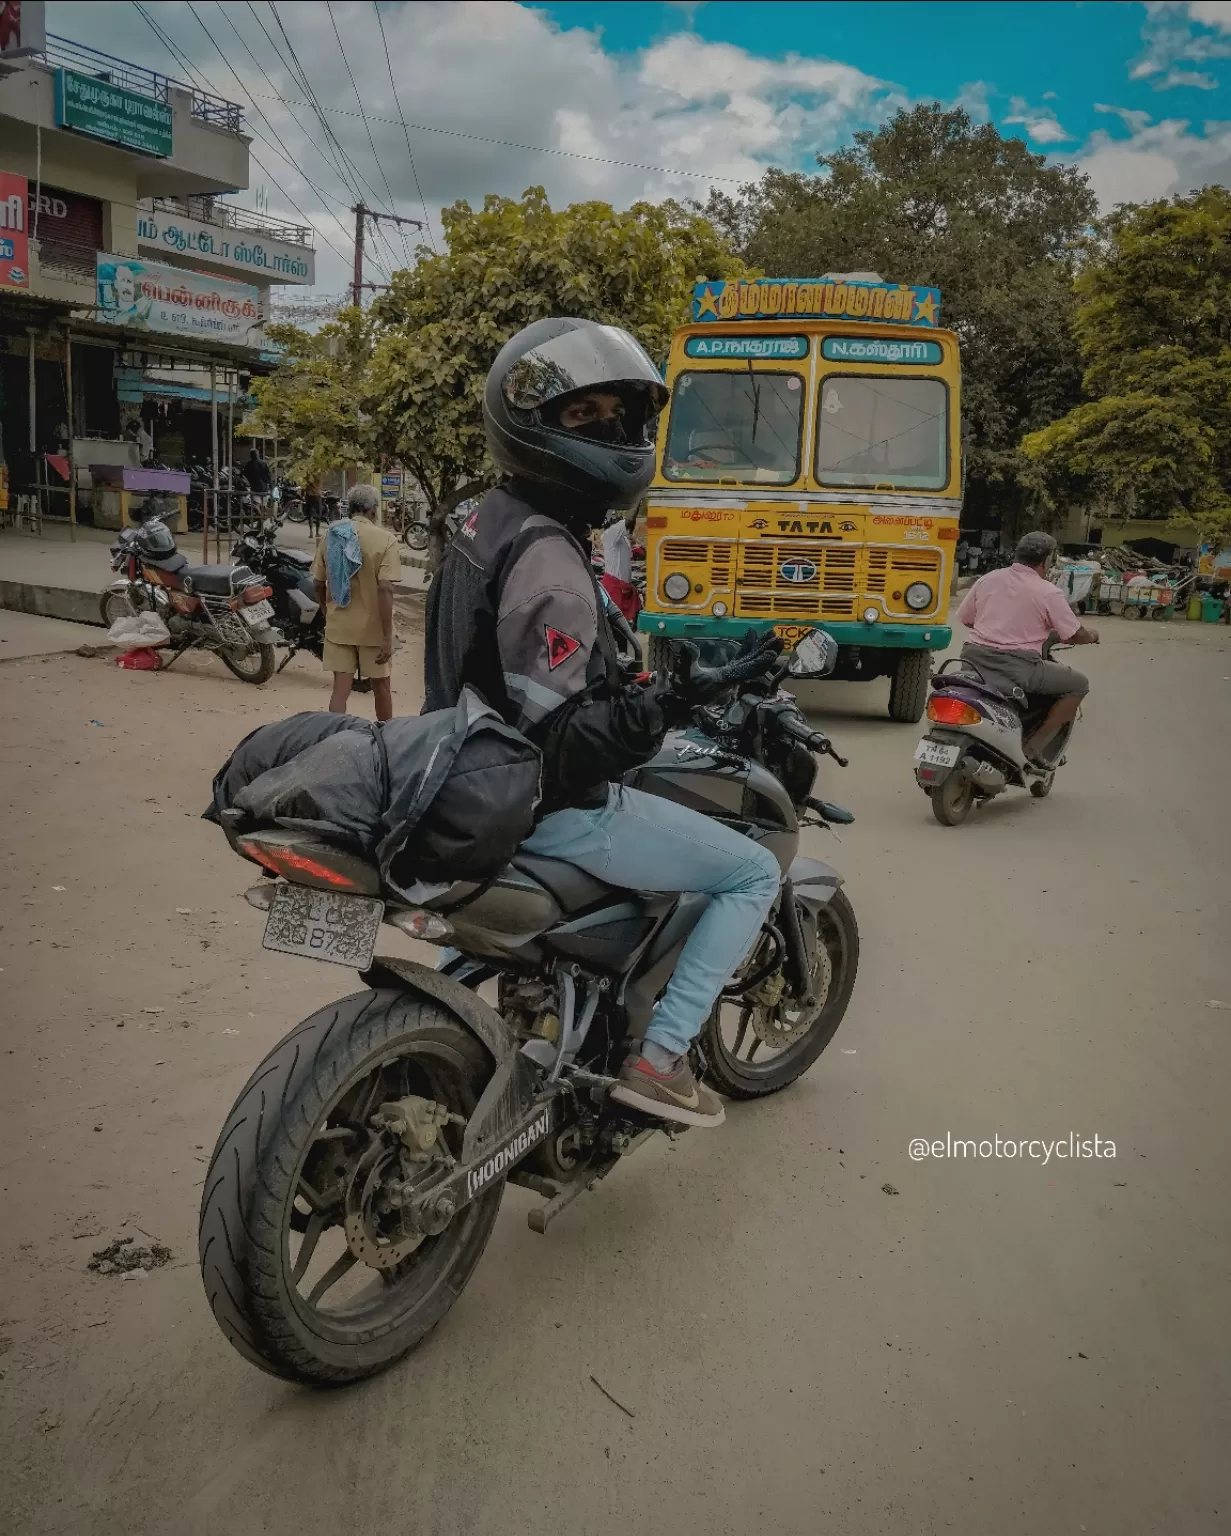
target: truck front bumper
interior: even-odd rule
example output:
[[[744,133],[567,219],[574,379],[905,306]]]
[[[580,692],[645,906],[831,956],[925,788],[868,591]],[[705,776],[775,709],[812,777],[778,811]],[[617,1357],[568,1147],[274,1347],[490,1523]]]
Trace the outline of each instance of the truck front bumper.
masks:
[[[660,614],[642,610],[636,626],[641,633],[669,638],[741,638],[749,628],[757,630],[801,631],[819,627],[831,634],[840,647],[877,647],[881,648],[943,650],[952,642],[952,629],[946,624],[916,624],[844,622],[775,621],[729,617],[721,619],[708,615]]]

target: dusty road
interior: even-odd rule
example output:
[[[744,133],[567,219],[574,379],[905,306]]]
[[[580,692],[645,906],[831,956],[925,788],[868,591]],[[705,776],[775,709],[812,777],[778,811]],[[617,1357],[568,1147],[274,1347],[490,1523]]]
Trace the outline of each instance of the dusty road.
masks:
[[[260,1375],[230,1351],[207,1313],[195,1265],[195,1219],[204,1164],[227,1109],[253,1064],[300,1016],[351,987],[346,974],[262,952],[258,917],[237,899],[248,878],[215,829],[197,820],[212,772],[238,738],[265,718],[324,704],[323,685],[306,661],[255,692],[203,657],[162,678],[70,656],[0,665],[4,719],[1,967],[6,1019],[0,1071],[0,1529],[17,1533],[297,1533],[361,1530],[503,1536],[556,1531],[842,1533],[1211,1533],[1231,1527],[1229,1140],[1231,1009],[1230,920],[1231,637],[1225,628],[1109,622],[1088,664],[1096,685],[1071,764],[1046,803],[1014,795],[953,832],[935,825],[909,771],[915,731],[884,719],[881,686],[823,688],[818,702],[851,767],[826,782],[860,817],[839,843],[809,834],[845,873],[864,936],[864,963],[847,1023],[809,1077],[773,1102],[733,1108],[724,1130],[646,1149],[539,1238],[524,1225],[530,1194],[512,1189],[473,1285],[422,1351],[374,1383],[334,1394],[305,1392]],[[1114,1159],[910,1161],[910,1138],[1068,1138],[1111,1139]],[[116,1235],[146,1233],[170,1245],[174,1263],[132,1283],[87,1272],[89,1253]],[[629,1418],[595,1389],[591,1374],[633,1412]]]

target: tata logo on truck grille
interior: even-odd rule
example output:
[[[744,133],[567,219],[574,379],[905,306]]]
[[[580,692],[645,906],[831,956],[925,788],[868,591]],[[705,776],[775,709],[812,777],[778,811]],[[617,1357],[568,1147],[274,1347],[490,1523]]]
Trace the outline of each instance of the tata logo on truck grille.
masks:
[[[796,559],[788,559],[781,564],[779,572],[784,581],[790,584],[801,585],[812,582],[817,577],[818,571],[816,564],[811,561]]]

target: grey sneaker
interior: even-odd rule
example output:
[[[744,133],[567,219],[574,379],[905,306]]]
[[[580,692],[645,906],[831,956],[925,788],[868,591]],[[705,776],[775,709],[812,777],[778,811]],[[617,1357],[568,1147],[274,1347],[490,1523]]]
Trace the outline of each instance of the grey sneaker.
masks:
[[[724,1106],[716,1094],[696,1082],[686,1056],[680,1058],[674,1068],[665,1072],[653,1067],[641,1054],[629,1056],[623,1063],[617,1084],[610,1094],[612,1099],[650,1115],[676,1123],[701,1127],[715,1127],[722,1124],[725,1118]]]

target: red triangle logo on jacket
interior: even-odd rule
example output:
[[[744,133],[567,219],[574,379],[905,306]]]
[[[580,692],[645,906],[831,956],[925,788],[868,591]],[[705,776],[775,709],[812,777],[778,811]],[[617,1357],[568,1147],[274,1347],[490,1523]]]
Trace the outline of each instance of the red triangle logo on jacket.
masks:
[[[545,626],[544,630],[547,648],[549,671],[553,671],[582,647],[579,640],[551,626]]]

